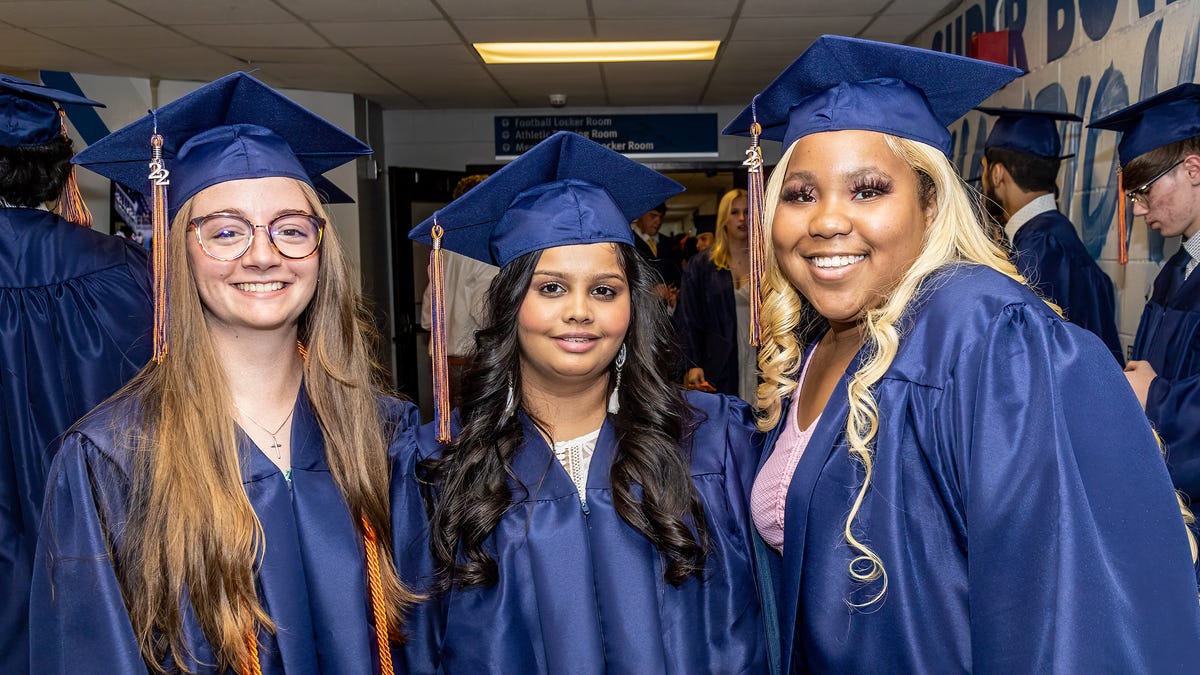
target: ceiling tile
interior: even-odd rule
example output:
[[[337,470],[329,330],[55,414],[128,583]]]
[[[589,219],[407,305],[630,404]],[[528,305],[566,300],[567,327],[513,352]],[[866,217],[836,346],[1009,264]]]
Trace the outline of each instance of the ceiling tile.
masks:
[[[189,2],[176,0],[167,2],[160,0],[117,0],[125,7],[164,24],[214,24],[261,23],[281,23],[296,20],[293,16],[270,0],[194,0]]]
[[[514,20],[493,19],[489,20],[468,20],[456,21],[455,24],[469,42],[536,42],[559,41],[588,41],[594,39],[591,23],[585,19],[558,19],[536,20],[526,19]]]
[[[335,45],[345,47],[378,47],[458,43],[460,39],[447,22],[439,20],[416,20],[412,21],[342,22],[326,22],[314,23],[313,27]]]
[[[326,41],[305,24],[297,22],[275,24],[242,24],[220,25],[205,24],[195,25],[176,25],[171,27],[204,45],[222,47],[252,47],[260,45],[269,40],[272,47],[281,48],[317,48],[329,46]]]
[[[434,5],[426,0],[277,0],[281,4],[307,21],[341,21],[362,22],[425,19],[441,19],[441,14]]]
[[[282,87],[322,91],[330,91],[369,94],[390,94],[398,91],[396,87],[369,69],[360,65],[349,67],[344,65],[297,64],[278,63],[262,66],[255,74],[257,78],[261,72],[263,81],[276,81]]]
[[[655,0],[651,2],[644,0],[591,0],[597,19],[656,17],[673,21],[677,19],[686,20],[702,17],[731,17],[738,3],[727,0]]]
[[[805,18],[802,22],[790,21],[781,21],[775,18],[741,18],[738,22],[731,39],[736,40],[765,40],[788,39],[795,37],[798,31],[798,24],[803,24],[799,31],[804,36],[831,34],[854,36],[864,29],[872,19],[873,15],[861,16],[815,17]]]
[[[745,0],[740,17],[823,17],[875,15],[893,0],[838,0],[834,2],[798,2],[794,0]],[[905,4],[910,0],[901,0],[901,4]]]
[[[100,74],[118,74],[132,76],[142,76],[145,72],[67,47],[58,46],[15,49],[9,49],[6,43],[0,49],[0,72],[9,72],[22,69],[76,71],[76,64],[86,62],[90,64],[89,72]]]
[[[454,22],[470,19],[514,18],[557,19],[588,18],[587,0],[555,0],[555,2],[498,2],[494,0],[439,0],[439,4]]]
[[[197,46],[168,49],[151,49],[139,47],[112,47],[95,50],[104,56],[118,62],[132,65],[162,79],[195,80],[209,81],[246,68],[246,64],[225,56],[210,48]]]
[[[145,49],[161,49],[168,58],[170,50],[175,48],[193,46],[195,42],[180,34],[159,26],[148,25],[144,26],[118,26],[97,30],[87,27],[59,27],[34,29],[35,33],[90,51],[98,51],[105,48],[131,47]]]
[[[20,29],[0,27],[0,50],[9,51],[21,49],[46,49],[58,46],[57,41]]]
[[[347,50],[367,63],[385,67],[413,68],[425,71],[432,71],[459,66],[468,65],[480,68],[482,63],[472,49],[460,44],[400,47],[378,47],[354,48]],[[430,66],[436,63],[436,69]]]
[[[251,64],[260,63],[264,64],[277,63],[316,64],[354,64],[358,62],[343,50],[331,48],[286,48],[264,47],[233,47],[222,50],[234,58]]]
[[[148,23],[147,19],[107,1],[87,0],[46,0],[30,1],[26,0],[17,2],[5,2],[0,17],[6,23],[22,27],[43,27],[84,26],[97,27],[143,25]]]
[[[721,18],[703,19],[686,18],[675,21],[665,22],[660,19],[597,19],[596,24],[597,38],[601,40],[721,40],[725,38],[730,28],[730,20]]]

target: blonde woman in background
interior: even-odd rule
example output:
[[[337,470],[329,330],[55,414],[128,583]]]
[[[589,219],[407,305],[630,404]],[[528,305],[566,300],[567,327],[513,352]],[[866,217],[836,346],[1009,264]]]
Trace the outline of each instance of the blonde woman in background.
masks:
[[[828,36],[821,38],[759,96],[729,129],[748,131],[755,116],[769,139],[783,140],[785,151],[766,188],[766,264],[758,404],[768,444],[752,493],[761,587],[774,590],[782,672],[1187,672],[1200,662],[1200,613],[1191,542],[1153,434],[1108,350],[1096,336],[1068,323],[1031,291],[1000,249],[988,238],[947,154],[953,144],[946,125],[1019,74],[1015,69],[918,49]]]
[[[756,351],[749,343],[749,287],[747,281],[750,267],[747,228],[747,192],[736,188],[725,193],[718,206],[714,245],[710,248],[694,256],[685,270],[673,321],[687,364],[684,383],[690,388],[707,389],[740,397],[752,403],[757,384]]]

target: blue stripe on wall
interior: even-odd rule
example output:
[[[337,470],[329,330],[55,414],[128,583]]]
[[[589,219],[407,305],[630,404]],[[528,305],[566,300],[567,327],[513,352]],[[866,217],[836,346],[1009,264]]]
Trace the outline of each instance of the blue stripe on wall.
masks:
[[[109,130],[94,107],[81,105],[61,105],[68,117],[86,144],[90,145],[108,134]],[[86,96],[81,89],[73,76],[67,72],[42,70],[40,76],[43,84],[50,87],[82,96]]]

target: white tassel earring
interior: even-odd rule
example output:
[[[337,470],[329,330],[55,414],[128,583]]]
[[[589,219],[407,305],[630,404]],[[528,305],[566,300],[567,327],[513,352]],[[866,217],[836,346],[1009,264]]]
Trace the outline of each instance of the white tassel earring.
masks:
[[[614,415],[618,413],[620,409],[619,394],[619,389],[621,381],[621,373],[626,361],[626,346],[623,342],[615,360],[615,383],[608,399],[607,412]]]

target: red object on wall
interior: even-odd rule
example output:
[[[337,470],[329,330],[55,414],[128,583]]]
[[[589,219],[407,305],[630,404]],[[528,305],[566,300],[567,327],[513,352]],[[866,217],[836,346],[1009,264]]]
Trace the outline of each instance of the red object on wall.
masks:
[[[977,59],[992,62],[1003,65],[1009,65],[1010,42],[1015,31],[1005,30],[977,33],[971,36],[969,51],[969,57]]]

